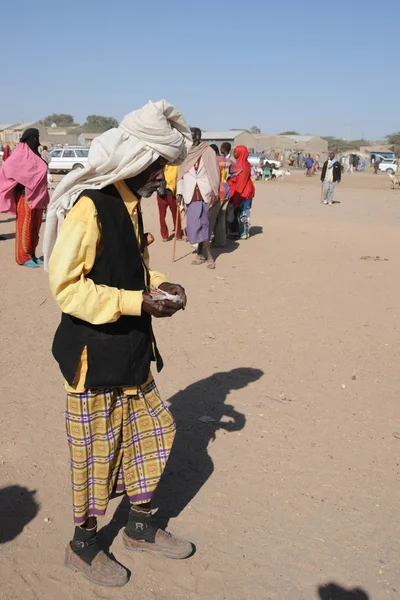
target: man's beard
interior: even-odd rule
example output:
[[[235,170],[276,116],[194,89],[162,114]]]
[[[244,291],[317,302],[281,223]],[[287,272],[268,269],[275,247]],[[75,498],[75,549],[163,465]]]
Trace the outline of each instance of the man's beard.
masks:
[[[136,191],[134,193],[142,198],[147,198],[151,197],[156,190],[151,187],[144,186]]]

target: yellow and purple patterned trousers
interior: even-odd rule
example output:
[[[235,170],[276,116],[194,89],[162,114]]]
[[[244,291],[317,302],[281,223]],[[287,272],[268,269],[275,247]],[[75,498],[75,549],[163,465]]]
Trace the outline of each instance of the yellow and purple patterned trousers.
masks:
[[[172,415],[161,399],[151,373],[148,381],[137,389],[137,395],[125,395],[122,388],[113,389],[89,390],[83,393],[67,393],[66,425],[71,461],[73,498],[74,521],[76,525],[82,524],[91,516],[99,516],[105,514],[109,500],[113,492],[126,492],[131,503],[138,504],[149,502],[157,486],[169,456],[175,435],[175,425]]]

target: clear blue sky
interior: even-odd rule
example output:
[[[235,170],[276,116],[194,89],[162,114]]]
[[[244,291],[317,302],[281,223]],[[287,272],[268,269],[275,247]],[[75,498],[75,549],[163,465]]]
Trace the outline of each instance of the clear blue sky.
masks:
[[[178,106],[191,124],[206,129],[248,128],[255,123],[266,133],[277,133],[288,128],[304,133],[376,138],[400,129],[400,83],[398,66],[399,48],[400,1],[381,4],[374,0],[354,1],[308,2],[289,0],[282,2],[258,2],[206,0],[11,0],[2,4],[1,17],[0,122],[37,120],[53,112],[71,113],[81,123],[88,114],[101,114],[119,119],[127,112],[142,105],[149,99],[157,100],[164,97]]]

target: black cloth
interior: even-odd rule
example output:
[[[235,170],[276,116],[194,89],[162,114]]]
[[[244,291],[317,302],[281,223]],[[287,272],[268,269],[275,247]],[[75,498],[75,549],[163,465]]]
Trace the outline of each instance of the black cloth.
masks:
[[[36,154],[40,156],[39,151],[40,142],[39,139],[39,130],[35,128],[29,128],[21,135],[20,142],[27,144],[32,151]]]
[[[340,164],[337,160],[332,167],[333,171],[333,182],[335,182],[339,183],[341,180],[341,168]],[[322,183],[325,179],[327,168],[330,161],[326,160],[324,164],[322,169],[321,178]]]
[[[88,348],[88,368],[85,384],[86,389],[127,387],[142,385],[147,381],[152,360],[156,360],[158,372],[164,366],[153,335],[150,315],[144,312],[141,316],[121,316],[116,322],[99,325],[94,325],[70,315],[63,314],[53,342],[53,355],[59,364],[62,373],[69,384],[73,385],[84,347]],[[145,291],[150,285],[150,276],[142,257],[145,241],[142,218],[139,211],[140,248],[134,229],[131,218],[121,197],[115,187],[111,185],[101,191],[87,190],[81,194],[91,198],[96,208],[102,234],[102,246],[96,258],[92,270],[85,276],[98,285],[105,285],[119,289]]]
[[[91,564],[93,560],[100,550],[98,541],[97,530],[95,529],[88,530],[80,527],[75,527],[74,537],[70,544],[73,551],[88,564]]]

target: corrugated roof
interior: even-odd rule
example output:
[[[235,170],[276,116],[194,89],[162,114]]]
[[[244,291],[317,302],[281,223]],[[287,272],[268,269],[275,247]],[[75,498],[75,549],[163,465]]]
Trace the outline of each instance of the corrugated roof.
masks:
[[[24,130],[29,128],[33,125],[37,124],[37,121],[33,121],[35,122],[20,123],[16,125],[13,127],[14,131],[19,131]]]
[[[12,124],[0,124],[0,131],[4,131],[5,129],[9,129],[14,127],[17,124],[13,123],[10,123]]]
[[[202,138],[206,140],[209,139],[216,140],[233,139],[245,131],[246,130],[231,130],[227,131],[203,131],[202,134]]]

